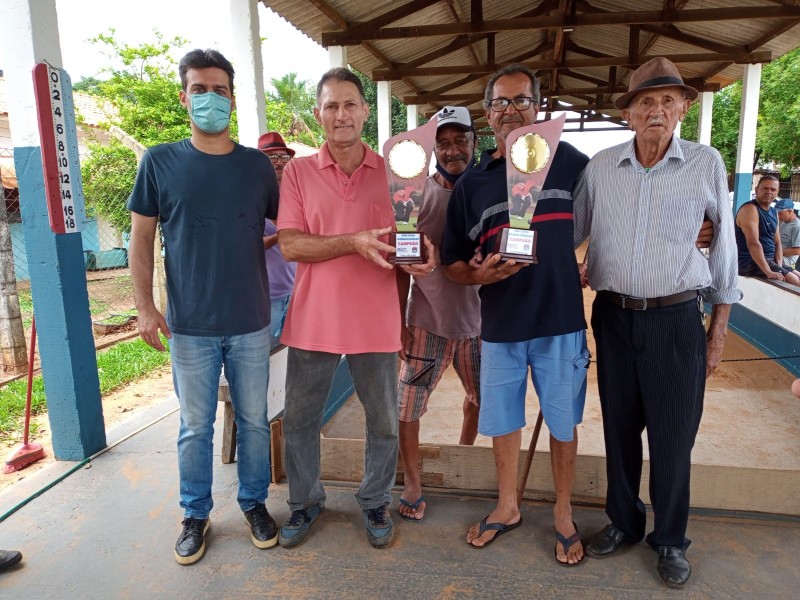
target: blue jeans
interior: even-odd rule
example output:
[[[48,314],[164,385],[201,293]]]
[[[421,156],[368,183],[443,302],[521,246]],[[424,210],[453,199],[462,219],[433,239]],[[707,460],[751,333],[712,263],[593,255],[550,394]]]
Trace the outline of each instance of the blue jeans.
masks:
[[[286,314],[291,297],[291,293],[271,300],[271,318],[270,327],[271,333],[270,350],[274,350],[280,343],[280,337],[284,326]]]
[[[270,436],[267,412],[267,394],[269,374],[269,347],[270,327],[256,332],[228,337],[209,337],[174,334],[169,343],[174,387],[180,403],[180,427],[177,445],[179,465],[181,506],[185,516],[200,519],[207,518],[212,508],[213,434],[218,402],[218,392],[220,373],[223,366],[228,381],[237,429],[237,468],[239,483],[237,499],[241,509],[246,512],[266,500],[270,476]]]

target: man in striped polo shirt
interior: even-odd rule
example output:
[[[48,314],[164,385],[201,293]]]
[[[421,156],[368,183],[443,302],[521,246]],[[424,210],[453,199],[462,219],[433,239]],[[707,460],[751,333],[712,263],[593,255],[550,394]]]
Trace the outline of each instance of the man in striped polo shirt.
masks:
[[[587,542],[586,553],[602,559],[645,537],[646,509],[638,494],[642,468],[642,430],[647,429],[650,461],[650,491],[655,525],[646,542],[658,553],[657,572],[666,585],[680,588],[689,578],[692,570],[686,558],[691,452],[702,414],[705,381],[720,363],[731,303],[738,302],[736,251],[725,167],[717,150],[674,137],[675,126],[683,119],[698,91],[684,84],[675,65],[663,58],[651,59],[631,75],[629,91],[614,102],[636,135],[629,142],[601,151],[591,160],[575,190],[575,246],[589,236],[588,281],[597,294],[592,311],[592,326],[597,348],[598,383],[605,435],[608,482],[606,512],[611,522]],[[696,249],[696,235],[705,216],[712,220],[715,232],[708,259]],[[703,326],[701,299],[713,305],[710,327],[707,336]]]
[[[573,232],[572,189],[589,159],[564,141],[558,145],[530,227],[537,231],[537,264],[526,266],[511,260],[502,262],[494,247],[498,236],[509,224],[505,154],[506,138],[511,131],[535,122],[539,103],[539,83],[532,71],[521,65],[511,65],[496,72],[487,83],[484,100],[486,115],[496,136],[497,148],[484,152],[479,165],[465,174],[456,185],[449,203],[440,257],[449,278],[465,285],[481,285],[481,349],[479,433],[492,437],[500,497],[494,510],[467,532],[466,540],[473,548],[484,548],[523,522],[516,499],[516,480],[522,428],[525,424],[525,399],[529,366],[550,437],[556,503],[554,509],[556,540],[554,544],[555,561],[563,565],[577,565],[584,557],[583,546],[572,518],[571,495],[577,449],[577,424],[582,420],[588,363],[582,293],[571,237]],[[485,258],[477,269],[469,264],[477,247]]]

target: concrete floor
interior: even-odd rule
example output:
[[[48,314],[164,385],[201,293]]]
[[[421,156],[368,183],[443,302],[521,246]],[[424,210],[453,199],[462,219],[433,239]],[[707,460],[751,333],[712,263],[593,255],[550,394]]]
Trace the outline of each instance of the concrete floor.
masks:
[[[550,504],[524,503],[524,525],[485,550],[473,550],[462,540],[467,527],[491,510],[492,499],[430,493],[425,523],[411,524],[396,518],[396,537],[389,549],[375,550],[367,544],[352,488],[328,485],[328,507],[306,542],[296,549],[257,550],[252,544],[236,501],[236,466],[221,464],[218,452],[215,461],[214,508],[207,555],[197,564],[183,568],[172,559],[172,547],[180,529],[175,442],[179,416],[174,412],[117,445],[42,494],[0,524],[0,548],[19,549],[26,555],[21,565],[0,575],[0,598],[94,599],[119,598],[337,598],[341,597],[456,598],[565,598],[590,596],[597,599],[674,598],[676,593],[661,585],[654,570],[655,554],[642,543],[625,551],[623,555],[602,561],[589,559],[577,568],[565,569],[554,562]],[[797,519],[749,521],[693,515],[689,527],[694,575],[681,595],[685,598],[792,598],[799,587],[800,523]],[[1,515],[67,471],[73,464],[55,463],[0,494]],[[170,399],[108,434],[111,441],[119,440],[176,407]],[[587,534],[603,526],[606,519],[601,509],[576,508],[575,520]],[[268,507],[279,522],[288,516],[286,483],[271,487]]]

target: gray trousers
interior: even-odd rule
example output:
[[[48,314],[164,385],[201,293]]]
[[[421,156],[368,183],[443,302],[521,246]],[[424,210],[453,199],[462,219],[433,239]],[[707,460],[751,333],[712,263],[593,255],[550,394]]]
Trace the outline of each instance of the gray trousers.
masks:
[[[326,496],[320,481],[320,435],[324,408],[340,358],[339,354],[303,350],[290,347],[288,353],[285,408],[283,426],[286,469],[289,486],[289,505],[293,512],[314,504],[324,506]],[[357,395],[364,408],[366,417],[365,474],[356,498],[363,511],[391,503],[389,491],[395,483],[398,452],[398,418],[397,353],[365,353],[347,355],[347,361]]]

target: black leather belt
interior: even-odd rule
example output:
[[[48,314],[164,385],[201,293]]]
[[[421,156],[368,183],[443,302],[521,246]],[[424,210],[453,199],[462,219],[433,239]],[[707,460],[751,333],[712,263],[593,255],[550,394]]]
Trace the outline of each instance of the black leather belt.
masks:
[[[604,290],[598,292],[598,296],[614,304],[626,309],[635,310],[645,310],[665,307],[696,299],[699,291],[693,290],[656,298],[641,298],[629,296],[610,291]]]

